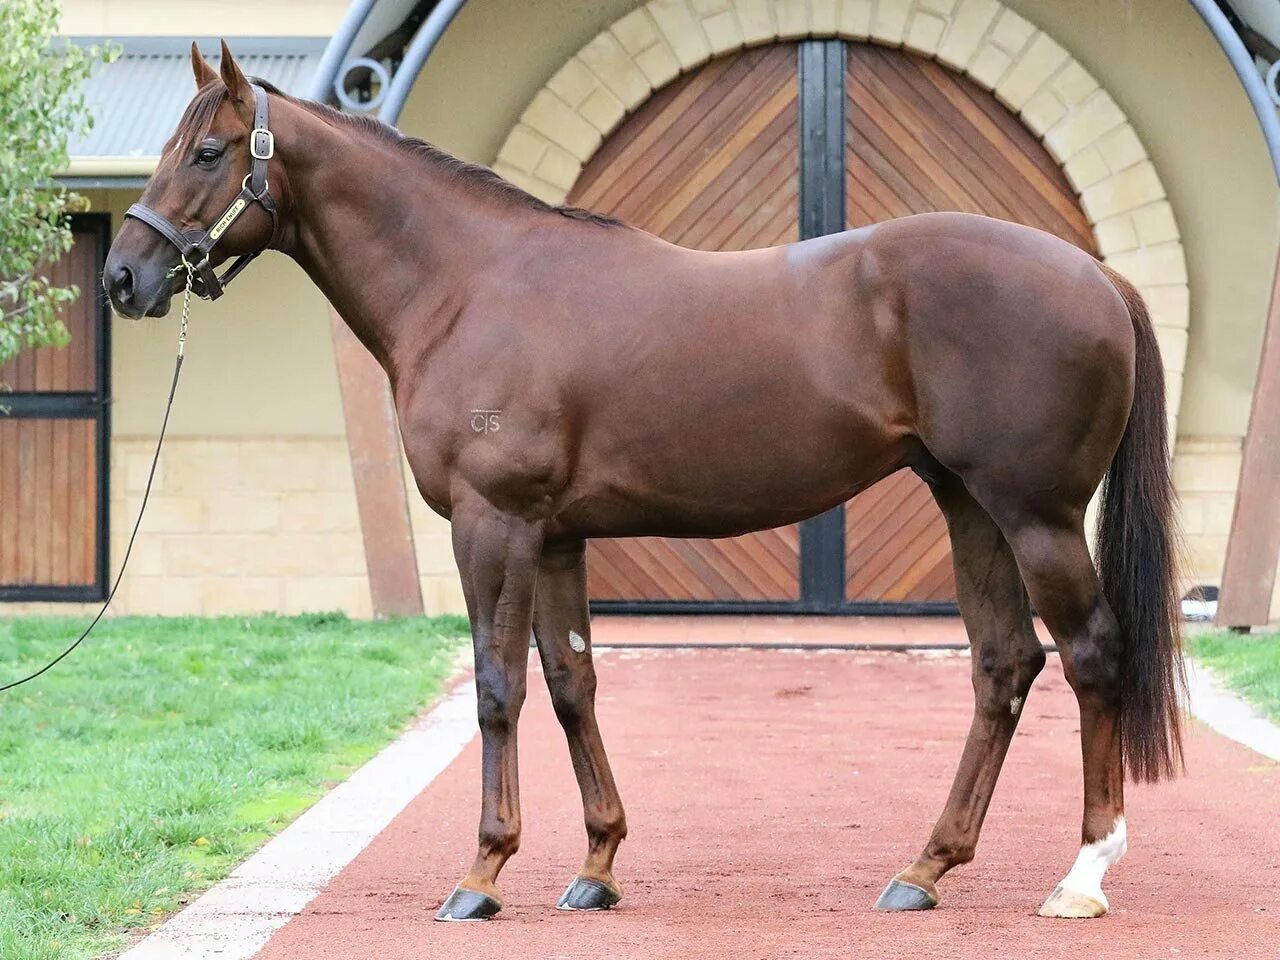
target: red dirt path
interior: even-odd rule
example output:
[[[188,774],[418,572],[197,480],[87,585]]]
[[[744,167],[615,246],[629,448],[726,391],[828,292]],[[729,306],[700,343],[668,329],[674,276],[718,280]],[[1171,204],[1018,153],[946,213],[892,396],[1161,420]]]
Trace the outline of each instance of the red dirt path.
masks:
[[[943,802],[967,728],[971,705],[967,657],[876,653],[646,650],[599,653],[601,721],[631,825],[617,864],[626,899],[609,914],[565,915],[552,906],[584,852],[580,807],[564,744],[533,657],[530,693],[521,726],[524,847],[502,874],[506,910],[489,924],[437,924],[430,917],[473,855],[479,786],[479,748],[475,741],[304,913],[281,930],[259,956],[265,960],[487,958],[886,958],[905,957],[1276,958],[1280,953],[1280,766],[1193,724],[1189,746],[1190,776],[1161,787],[1129,788],[1130,853],[1109,875],[1110,916],[1096,921],[1044,921],[1034,913],[1074,858],[1078,842],[1080,789],[1076,708],[1055,656],[1037,683],[994,800],[977,860],[943,880],[941,908],[926,914],[876,914],[870,908],[884,883],[915,855]]]
[[[811,616],[664,616],[602,616],[593,620],[593,645],[599,646],[611,645],[653,647],[753,645],[758,646],[814,647],[902,646],[907,647],[935,647],[968,643],[959,619],[948,616],[895,617]]]

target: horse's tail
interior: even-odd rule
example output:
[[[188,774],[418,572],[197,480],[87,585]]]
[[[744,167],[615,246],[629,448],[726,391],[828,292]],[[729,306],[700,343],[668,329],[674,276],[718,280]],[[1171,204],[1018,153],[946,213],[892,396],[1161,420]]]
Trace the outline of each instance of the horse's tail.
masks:
[[[1134,286],[1104,264],[1103,271],[1124,299],[1132,321],[1136,342],[1136,371],[1134,396],[1128,423],[1103,485],[1098,532],[1098,566],[1104,592],[1119,622],[1123,645],[1120,715],[1122,753],[1132,780],[1151,782],[1175,775],[1182,768],[1181,714],[1179,698],[1186,684],[1180,637],[1180,610],[1176,578],[1178,539],[1167,433],[1165,382],[1160,352],[1146,304]]]

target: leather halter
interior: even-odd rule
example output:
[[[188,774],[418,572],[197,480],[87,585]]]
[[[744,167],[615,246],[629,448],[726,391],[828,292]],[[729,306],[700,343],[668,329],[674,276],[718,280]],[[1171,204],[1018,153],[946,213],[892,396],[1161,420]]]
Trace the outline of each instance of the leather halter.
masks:
[[[241,192],[205,232],[178,230],[168,218],[139,202],[130,206],[125,215],[139,220],[158,232],[177,248],[183,260],[195,273],[197,281],[192,288],[197,295],[212,301],[221,296],[225,287],[254,259],[279,239],[280,225],[276,204],[269,192],[267,176],[268,163],[275,153],[274,136],[268,127],[268,98],[265,89],[255,83],[249,83],[254,95],[254,126],[249,139],[251,160],[250,173],[243,179]],[[272,235],[267,244],[253,253],[242,255],[219,277],[210,262],[211,253],[222,236],[253,202],[257,202],[270,214],[272,221]]]

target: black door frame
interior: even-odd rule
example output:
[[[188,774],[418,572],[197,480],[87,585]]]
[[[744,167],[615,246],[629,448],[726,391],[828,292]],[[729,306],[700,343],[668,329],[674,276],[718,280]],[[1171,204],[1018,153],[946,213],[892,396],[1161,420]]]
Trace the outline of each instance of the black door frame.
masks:
[[[71,225],[79,243],[81,237],[95,244],[94,287],[79,294],[97,305],[98,332],[95,355],[96,382],[94,391],[17,392],[0,395],[0,419],[70,419],[95,421],[96,439],[96,507],[93,518],[96,538],[94,581],[87,585],[0,584],[0,602],[98,602],[106,599],[109,561],[111,349],[111,311],[104,297],[99,295],[95,280],[101,276],[111,235],[109,213],[87,213],[71,215]]]
[[[801,43],[798,50],[800,165],[799,176],[800,240],[806,240],[846,230],[845,139],[845,80],[847,48],[842,40],[818,40]],[[801,604],[810,612],[851,612],[846,597],[846,572],[845,512],[843,504],[800,524],[800,570]]]
[[[846,230],[846,92],[847,44],[841,40],[807,40],[797,44],[799,136],[799,231],[801,241]],[[947,601],[846,601],[845,509],[842,505],[799,524],[800,599],[792,600],[592,600],[592,612],[628,614],[769,614],[910,616],[957,614],[957,604]]]

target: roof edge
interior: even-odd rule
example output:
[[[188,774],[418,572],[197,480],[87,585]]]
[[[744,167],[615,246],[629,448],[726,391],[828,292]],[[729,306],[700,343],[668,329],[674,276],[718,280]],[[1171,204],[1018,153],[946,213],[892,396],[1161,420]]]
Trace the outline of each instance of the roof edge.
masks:
[[[125,177],[148,176],[154,173],[160,158],[156,156],[81,156],[71,158],[66,167],[54,175],[58,177]]]
[[[188,50],[193,39],[207,56],[218,57],[221,42],[224,38],[235,54],[321,54],[328,43],[328,36],[278,36],[258,35],[213,37],[176,34],[167,36],[145,35],[60,35],[56,41],[83,47],[110,43],[120,46],[125,54],[171,54]]]

